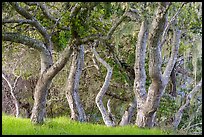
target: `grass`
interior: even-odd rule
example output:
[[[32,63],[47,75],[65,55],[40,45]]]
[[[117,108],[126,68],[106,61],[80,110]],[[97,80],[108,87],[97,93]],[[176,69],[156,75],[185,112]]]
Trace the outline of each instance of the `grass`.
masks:
[[[50,119],[46,119],[45,124],[41,125],[43,126],[37,125],[32,125],[30,121],[30,119],[21,118],[17,118],[3,114],[2,117],[2,135],[158,135],[167,134],[162,131],[162,130],[154,128],[152,129],[142,129],[138,128],[135,126],[113,127],[107,127],[104,125],[93,124],[87,123],[82,123],[73,121],[66,117],[61,117]]]

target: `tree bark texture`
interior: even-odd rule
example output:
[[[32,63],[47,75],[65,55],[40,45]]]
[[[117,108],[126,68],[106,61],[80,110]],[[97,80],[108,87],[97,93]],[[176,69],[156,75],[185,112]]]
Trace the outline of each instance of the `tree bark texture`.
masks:
[[[86,121],[86,117],[85,112],[81,103],[80,99],[79,94],[78,95],[80,77],[82,72],[82,69],[84,61],[84,49],[83,45],[81,45],[79,50],[75,50],[73,53],[71,66],[65,90],[66,90],[66,96],[71,112],[71,119],[76,120],[78,120],[82,122]]]
[[[103,104],[103,100],[102,102],[103,97],[105,94],[107,90],[111,79],[112,73],[112,69],[109,64],[106,63],[104,59],[103,61],[102,57],[101,59],[98,53],[96,51],[94,46],[92,49],[92,51],[98,61],[106,67],[107,71],[107,72],[104,83],[96,97],[95,101],[97,106],[99,109],[102,115],[103,121],[104,121],[106,126],[115,126],[115,124],[113,120],[111,120],[111,119],[108,112],[107,111]]]
[[[32,110],[31,121],[36,124],[40,123],[44,123],[43,122],[45,116],[46,102],[47,95],[48,93],[48,89],[52,81],[52,80],[56,75],[65,65],[69,59],[74,47],[78,45],[77,42],[75,35],[72,35],[72,37],[67,47],[65,48],[57,62],[53,64],[52,56],[51,51],[53,44],[51,40],[51,36],[50,35],[44,26],[28,11],[25,8],[21,7],[19,3],[15,2],[10,3],[17,13],[26,19],[15,20],[5,21],[4,19],[3,23],[25,23],[30,25],[36,29],[41,35],[43,37],[44,41],[40,41],[23,35],[19,33],[11,32],[3,32],[2,35],[2,40],[14,42],[23,44],[29,47],[29,48],[33,48],[39,51],[40,52],[41,64],[41,70],[40,74],[39,79],[36,86],[34,96],[34,105]],[[72,10],[71,15],[72,21],[73,23],[76,16],[76,15],[80,9],[80,5],[76,3],[76,5]],[[47,8],[41,4],[39,4],[41,9],[42,9],[44,14],[47,12],[45,8]],[[74,28],[73,24],[69,27]],[[50,14],[46,14],[50,17]]]
[[[170,75],[174,66],[177,56],[179,44],[180,35],[180,31],[177,29],[175,29],[174,34],[174,40],[173,44],[172,53],[166,68],[164,72],[164,74],[162,74],[161,65],[162,61],[161,60],[161,52],[160,41],[162,37],[163,31],[165,30],[166,16],[167,11],[168,7],[166,2],[161,2],[158,7],[156,15],[151,25],[151,29],[149,35],[148,43],[149,49],[149,75],[151,79],[152,82],[150,86],[149,85],[148,93],[146,93],[145,88],[145,84],[146,78],[144,65],[145,57],[146,41],[147,37],[145,37],[145,30],[146,28],[143,21],[140,31],[138,35],[138,40],[135,55],[136,53],[135,68],[135,73],[134,90],[137,100],[137,110],[136,125],[139,127],[153,127],[154,125],[155,118],[156,114],[156,110],[158,109],[160,101],[160,99],[164,92],[164,90],[169,80]]]
[[[124,126],[130,124],[130,122],[134,113],[135,110],[137,106],[137,101],[135,97],[133,102],[129,104],[129,106],[123,115],[121,120],[119,124],[120,126]]]
[[[44,121],[44,119],[46,111],[46,102],[48,91],[48,89],[50,85],[52,80],[47,78],[47,76],[42,74],[38,80],[37,84],[35,88],[34,97],[34,105],[32,111],[31,119],[32,123],[37,124],[42,124]]]
[[[34,103],[32,111],[31,118],[32,123],[37,124],[42,124],[44,121],[44,119],[46,111],[46,100],[48,92],[48,88],[49,88],[52,81],[46,73],[47,69],[51,68],[50,67],[53,63],[51,54],[49,54],[50,52],[47,54],[45,52],[41,52],[40,54],[41,60],[41,71],[40,76],[38,80],[35,88],[34,97]]]
[[[137,103],[137,115],[136,124],[139,125],[140,125],[142,121],[140,119],[140,113],[142,113],[142,111],[143,105],[147,96],[145,86],[146,77],[145,66],[145,61],[146,43],[148,35],[147,22],[148,21],[143,21],[141,26],[140,31],[138,35],[138,40],[136,45],[135,58],[135,63],[134,67],[135,73],[134,88],[134,92],[136,97]]]

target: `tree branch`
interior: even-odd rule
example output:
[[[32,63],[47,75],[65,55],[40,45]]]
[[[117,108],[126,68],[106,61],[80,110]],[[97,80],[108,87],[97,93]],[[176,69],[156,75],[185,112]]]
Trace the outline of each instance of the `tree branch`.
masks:
[[[154,117],[155,117],[157,108],[159,107],[160,99],[163,89],[162,74],[161,65],[162,63],[161,50],[159,46],[160,41],[164,28],[166,20],[167,13],[166,10],[167,10],[166,5],[169,3],[164,2],[160,2],[158,8],[157,7],[156,18],[155,16],[151,25],[152,26],[151,30],[149,34],[150,35],[148,41],[149,39],[149,75],[152,81],[150,86],[149,87],[147,95],[147,96],[144,103],[143,99],[141,102],[137,100],[138,105],[137,106],[138,114],[143,113],[142,115],[147,115],[146,119],[140,119],[144,117],[137,115],[138,120],[137,119],[136,124],[140,127],[148,126],[151,127],[155,124],[152,121]],[[138,121],[141,120],[147,121],[142,124]]]
[[[94,34],[96,35],[91,35],[84,38],[80,40],[81,42],[81,44],[85,44],[91,41],[97,40],[101,38],[103,36],[100,34]]]
[[[32,26],[34,26],[38,31],[44,38],[46,43],[49,44],[50,44],[51,47],[52,45],[52,44],[50,36],[47,32],[47,30],[38,22],[40,21],[36,21],[38,20],[31,15],[31,14],[21,7],[19,5],[17,2],[10,2],[10,3],[18,13],[24,17],[29,20],[31,20],[31,22],[30,22]]]
[[[174,38],[173,42],[173,46],[170,59],[169,60],[164,72],[162,76],[163,78],[163,82],[165,83],[163,83],[166,87],[167,82],[168,83],[170,75],[173,69],[177,59],[177,56],[180,42],[181,32],[181,31],[176,28],[174,29],[174,33],[173,40]]]
[[[15,88],[18,80],[20,77],[20,76],[16,78],[16,79],[13,86],[11,84],[4,74],[2,72],[2,77],[7,83],[10,89],[10,92],[14,100],[14,102],[16,110],[16,117],[19,117],[20,112],[19,111],[19,103],[13,91],[14,91]]]
[[[26,20],[11,20],[3,19],[2,22],[2,24],[10,23],[14,23],[25,24],[30,24],[34,23],[34,21],[25,19]]]
[[[124,126],[130,123],[131,120],[135,110],[137,106],[137,102],[136,97],[135,97],[132,103],[130,103],[127,109],[123,115],[123,116],[119,124],[120,126]]]
[[[126,10],[122,16],[120,18],[111,28],[107,34],[106,39],[109,40],[112,36],[117,27],[118,27],[127,16],[126,14],[127,12],[127,8]]]
[[[183,74],[181,75],[187,75],[185,76],[192,77],[193,76],[192,73],[187,70],[183,68],[179,65],[180,66],[176,66],[176,70],[175,68],[176,72]]]
[[[163,12],[166,12],[165,3],[165,2],[161,3],[160,3],[158,8],[157,11],[156,16],[153,21],[152,23],[152,27],[150,32],[149,41],[149,76],[153,79],[151,80],[156,80],[161,79],[162,75],[161,72],[161,50],[159,45],[160,39],[162,35],[164,28],[165,23],[166,21],[166,17],[164,16],[168,15]]]
[[[75,20],[77,15],[79,12],[81,8],[81,5],[78,3],[76,3],[74,7],[71,9],[70,18],[70,24],[71,22],[70,26],[71,34],[73,38],[78,38],[78,33],[76,32],[77,28],[75,24]]]
[[[174,129],[174,130],[178,128],[178,124],[179,125],[183,115],[183,112],[190,104],[191,99],[194,94],[199,91],[199,90],[202,86],[202,78],[200,81],[193,89],[186,97],[186,103],[180,107],[176,114],[175,115],[173,123]]]
[[[134,88],[134,92],[137,98],[137,101],[141,102],[145,100],[147,95],[145,87],[146,78],[145,65],[145,63],[146,47],[148,36],[148,27],[147,20],[144,20],[141,25],[139,34],[138,35],[138,39],[135,51],[135,60],[134,69],[135,73]]]
[[[46,18],[47,18],[55,22],[56,22],[59,20],[57,19],[50,14],[45,4],[45,2],[39,2],[38,4],[40,7],[42,11]]]
[[[112,113],[110,105],[110,98],[107,103],[108,114],[110,118],[114,124],[114,126],[116,122],[114,121],[116,121],[115,117]]]
[[[36,2],[26,2],[24,3],[30,6],[38,5],[38,3]]]
[[[115,24],[113,24],[113,25],[108,32],[106,36],[102,36],[101,34],[89,36],[81,40],[82,43],[86,43],[94,40],[99,40],[99,39],[103,40],[107,40],[111,39],[112,36],[114,32],[117,28],[127,16],[128,8],[127,8],[123,15],[117,20]]]
[[[20,43],[27,46],[38,50],[39,51],[47,51],[47,50],[44,44],[41,42],[35,39],[31,38],[27,36],[22,35],[18,33],[10,32],[2,32],[2,40],[5,41],[9,41],[13,42]]]
[[[57,62],[52,65],[47,71],[47,75],[50,76],[47,78],[52,79],[55,75],[55,74],[61,70],[65,65],[69,59],[73,51],[73,44],[74,44],[72,40],[71,39],[69,43],[63,52],[62,53],[60,57]]]
[[[166,40],[166,36],[171,24],[173,23],[178,15],[181,11],[182,7],[187,3],[185,2],[183,2],[181,6],[176,13],[167,24],[164,30],[162,37],[162,41],[160,45],[161,49],[164,44]]]
[[[174,97],[178,96],[177,95],[177,94],[176,90],[177,91],[176,85],[177,87],[176,80],[176,74],[175,70],[176,72],[175,67],[177,65],[174,65],[174,69],[173,67],[170,77],[171,83],[171,88],[169,94]]]
[[[18,3],[16,2],[10,2],[10,3],[15,9],[18,13],[27,19],[28,19],[32,20],[33,18],[33,16],[28,12],[24,9],[20,7]]]

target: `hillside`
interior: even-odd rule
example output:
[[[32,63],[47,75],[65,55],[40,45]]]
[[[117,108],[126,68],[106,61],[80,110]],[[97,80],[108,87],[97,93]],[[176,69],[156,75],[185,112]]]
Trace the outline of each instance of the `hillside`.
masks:
[[[72,121],[69,119],[65,117],[60,117],[52,119],[46,119],[46,120],[45,124],[41,126],[37,125],[32,125],[29,119],[21,118],[16,118],[12,116],[4,115],[2,117],[2,135],[117,135],[147,135],[157,135],[166,134],[160,130],[155,128],[150,130],[151,129],[138,129],[138,128],[134,126],[114,127],[106,127],[105,125],[101,125],[86,123],[81,123]]]

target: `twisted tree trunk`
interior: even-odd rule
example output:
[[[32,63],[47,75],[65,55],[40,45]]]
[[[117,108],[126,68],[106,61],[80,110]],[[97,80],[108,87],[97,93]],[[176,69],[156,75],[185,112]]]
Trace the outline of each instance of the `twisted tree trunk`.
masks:
[[[171,56],[163,74],[162,75],[161,65],[162,61],[161,60],[161,48],[160,41],[162,37],[162,33],[163,33],[165,29],[165,25],[167,18],[166,18],[168,7],[169,9],[168,3],[164,2],[160,2],[158,7],[156,15],[151,25],[152,27],[149,35],[149,44],[148,42],[149,48],[149,75],[152,82],[146,94],[145,85],[146,78],[144,64],[145,66],[145,55],[147,35],[147,29],[145,21],[142,23],[140,31],[138,35],[138,40],[136,49],[135,64],[135,73],[134,90],[137,100],[137,110],[136,125],[139,127],[153,127],[157,110],[159,106],[161,98],[164,92],[177,58],[181,32],[174,26],[174,31],[173,46]]]
[[[66,96],[71,112],[71,119],[76,120],[78,120],[82,122],[86,121],[86,115],[80,100],[79,93],[78,95],[79,85],[80,78],[82,71],[82,69],[84,61],[84,49],[83,45],[81,45],[79,51],[77,50],[76,49],[73,53],[72,62],[69,74],[67,81],[66,88],[65,87],[66,92]]]
[[[44,119],[46,111],[46,100],[48,92],[48,89],[50,86],[52,79],[49,78],[46,74],[46,70],[53,64],[52,57],[49,51],[47,53],[43,52],[41,52],[41,73],[36,85],[34,95],[34,103],[32,111],[31,120],[33,123],[37,123],[40,124],[44,122]]]
[[[109,64],[106,63],[104,59],[103,61],[102,57],[101,59],[98,53],[96,51],[94,46],[92,49],[93,54],[95,55],[96,59],[106,67],[107,71],[106,78],[105,76],[105,81],[99,92],[96,97],[95,101],[102,115],[103,121],[105,122],[106,126],[115,126],[115,124],[113,120],[111,119],[110,115],[107,111],[103,104],[103,100],[102,102],[103,97],[105,94],[107,90],[111,79],[112,73],[112,69]]]

